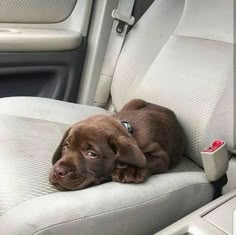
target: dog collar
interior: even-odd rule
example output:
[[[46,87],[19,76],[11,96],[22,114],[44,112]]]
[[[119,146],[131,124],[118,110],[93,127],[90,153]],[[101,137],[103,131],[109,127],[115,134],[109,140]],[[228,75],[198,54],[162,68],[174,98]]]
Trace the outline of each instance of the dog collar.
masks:
[[[130,134],[134,133],[133,132],[133,129],[130,123],[125,121],[121,121],[121,124],[127,129]]]

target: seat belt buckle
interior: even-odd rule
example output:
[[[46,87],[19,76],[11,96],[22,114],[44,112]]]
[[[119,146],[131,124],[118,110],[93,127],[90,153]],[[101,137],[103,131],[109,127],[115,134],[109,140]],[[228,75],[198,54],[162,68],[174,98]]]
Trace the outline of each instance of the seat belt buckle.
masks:
[[[208,146],[201,151],[202,160],[205,173],[208,180],[212,182],[216,181],[222,177],[227,171],[229,163],[229,154],[227,148],[227,146],[225,142],[221,140],[215,140]]]
[[[135,18],[133,16],[129,17],[127,17],[119,13],[117,9],[113,9],[113,10],[111,15],[113,19],[118,21],[119,22],[117,26],[116,31],[118,33],[122,33],[124,28],[125,24],[129,25],[133,25],[135,21]]]

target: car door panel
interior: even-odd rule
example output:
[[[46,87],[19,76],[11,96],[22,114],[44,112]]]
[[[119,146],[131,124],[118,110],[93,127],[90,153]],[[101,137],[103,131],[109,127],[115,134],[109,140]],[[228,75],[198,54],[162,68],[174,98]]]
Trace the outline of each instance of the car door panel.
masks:
[[[75,0],[18,0],[6,1],[1,1],[0,5],[2,10],[0,12],[0,22],[13,23],[56,23],[65,20],[71,13],[77,1]]]
[[[32,52],[0,53],[0,97],[15,96],[37,96],[57,99],[69,101],[73,102],[76,98],[80,80],[79,79],[82,67],[83,61],[85,46],[85,40],[81,42],[81,46],[76,49],[71,51],[51,52]]]
[[[71,31],[67,30],[55,30],[49,29],[51,30],[41,29],[16,29],[0,28],[0,52],[14,52],[18,51],[23,52],[31,51],[29,52],[42,51],[40,52],[49,51],[62,51],[71,50],[76,48],[80,46],[82,39],[80,32]]]
[[[92,0],[71,0],[67,1],[43,0],[38,1],[14,0],[16,8],[14,8],[15,14],[9,13],[4,15],[4,9],[7,13],[9,6],[8,0],[3,0],[0,4],[0,97],[13,96],[38,96],[75,102],[79,86],[81,73],[86,49],[87,33],[92,5]],[[18,6],[20,1],[23,6]]]

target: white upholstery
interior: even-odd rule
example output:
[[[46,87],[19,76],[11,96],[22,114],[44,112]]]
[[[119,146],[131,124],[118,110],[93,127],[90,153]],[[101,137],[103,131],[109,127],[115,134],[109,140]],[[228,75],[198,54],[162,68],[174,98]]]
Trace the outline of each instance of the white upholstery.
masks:
[[[144,25],[150,29],[149,34],[152,32],[153,37],[147,37],[145,45],[141,45],[141,51],[135,48],[140,31],[137,30],[146,22],[140,22],[127,40],[115,72],[114,79],[111,92],[114,105],[119,110],[129,100],[133,98],[141,98],[171,108],[177,115],[185,130],[188,142],[187,144],[186,155],[191,158],[200,165],[202,165],[200,151],[214,140],[220,138],[226,141],[230,149],[236,149],[236,139],[234,136],[233,102],[233,26],[233,0],[202,0],[198,1],[194,0],[186,0],[183,13],[176,30],[159,52],[155,59],[150,60],[146,59],[144,49],[148,52],[153,49],[152,55],[156,52],[153,48],[152,40],[155,36],[162,28],[151,25]],[[136,66],[136,72],[133,67],[138,59],[140,66]],[[150,17],[148,14],[144,20],[150,21]],[[120,98],[120,90],[123,90],[123,96]],[[171,2],[167,0],[162,7]],[[163,9],[161,13],[167,15]],[[123,63],[129,59],[130,63]],[[161,4],[162,1],[156,1],[157,3]],[[226,107],[229,112],[224,112]],[[161,15],[163,20],[165,16]]]
[[[183,16],[175,32],[176,35],[181,35],[181,36],[198,38],[210,40],[220,41],[228,43],[233,43],[233,0],[227,0],[224,1],[220,0],[187,0],[184,9]]]
[[[138,185],[129,185],[114,183],[109,183],[94,187],[85,190],[73,192],[65,192],[55,193],[32,199],[18,205],[6,213],[0,220],[0,227],[1,235],[18,234],[16,235],[37,234],[53,234],[62,235],[93,234],[100,235],[109,234],[113,235],[126,234],[154,234],[154,232],[166,226],[166,216],[167,210],[169,223],[175,221],[192,210],[208,202],[207,198],[212,194],[211,189],[205,181],[202,174],[194,173],[192,178],[186,177],[187,173],[178,173],[171,176],[164,175],[151,177],[146,184]],[[186,200],[186,198],[192,198],[193,194],[198,196],[191,200]],[[181,212],[178,211],[181,204]]]
[[[183,12],[184,0],[159,0],[153,2],[152,6],[147,11],[132,29],[127,36],[117,64],[111,88],[112,100],[117,110],[120,110],[129,99],[129,93],[133,94],[134,90],[138,87],[150,66],[160,51],[174,31],[180,19]]]
[[[192,38],[173,36],[157,57],[146,74],[136,91],[135,97],[142,97],[149,101],[153,100],[157,103],[162,104],[174,110],[183,126],[185,130],[188,139],[186,155],[190,157],[199,164],[201,163],[200,151],[215,139],[220,138],[225,133],[223,128],[218,136],[213,136],[212,140],[207,139],[203,143],[203,138],[208,124],[211,120],[212,114],[223,94],[226,86],[232,80],[233,56],[233,44],[228,44],[222,45],[222,42],[212,41],[206,40],[202,41],[196,38]],[[231,128],[230,136],[225,136],[225,141],[232,143],[232,134],[234,130]],[[225,122],[223,125],[232,127],[233,122]],[[206,49],[208,52],[206,55]],[[230,147],[233,148],[232,144]]]
[[[97,107],[91,106],[80,105],[66,102],[62,101],[57,101],[50,99],[44,98],[30,97],[11,97],[5,98],[0,99],[0,106],[1,108],[0,113],[13,116],[24,117],[55,122],[71,125],[81,119],[91,115],[95,113],[100,113],[109,114],[109,112],[103,109]]]
[[[213,188],[207,180],[203,171],[191,160],[185,158],[173,171],[166,174],[152,176],[144,183],[140,185],[109,183],[76,192],[57,192],[47,181],[51,157],[65,129],[72,123],[91,114],[109,112],[102,109],[39,98],[14,98],[0,99],[0,124],[0,140],[5,143],[0,145],[0,235],[11,234],[110,234],[152,234],[208,202],[212,200]],[[233,52],[231,24],[231,0],[157,0],[129,33],[118,62],[111,91],[113,104],[118,111],[130,98],[139,97],[158,104],[172,108],[176,113],[183,126],[188,138],[186,154],[200,165],[199,150],[213,138],[223,138],[229,143],[229,147],[233,150],[235,146],[233,129],[234,121],[231,113],[226,111],[232,107],[233,99],[232,85]],[[217,26],[212,26],[213,18]],[[221,12],[226,12],[226,18]],[[233,171],[230,167],[230,177]]]

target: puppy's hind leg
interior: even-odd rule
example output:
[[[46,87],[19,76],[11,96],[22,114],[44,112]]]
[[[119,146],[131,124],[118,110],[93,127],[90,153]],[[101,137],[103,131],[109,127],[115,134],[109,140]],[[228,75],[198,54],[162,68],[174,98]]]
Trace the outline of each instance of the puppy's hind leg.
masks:
[[[167,172],[169,168],[170,163],[170,159],[168,153],[162,149],[158,143],[152,143],[149,149],[150,150],[144,153],[144,154],[147,160],[148,169],[150,174],[151,175],[155,174],[159,174]]]

